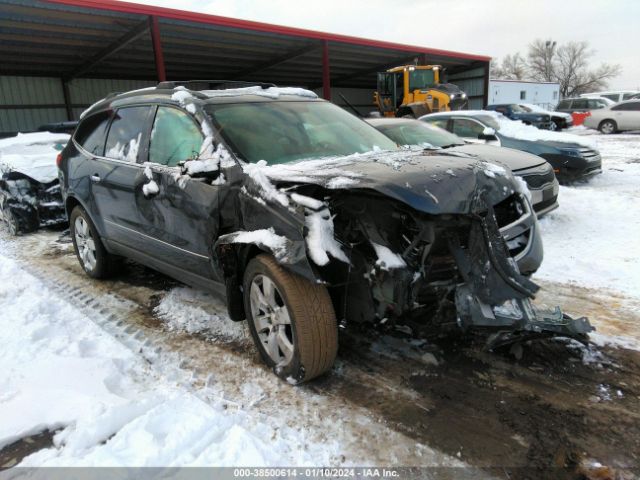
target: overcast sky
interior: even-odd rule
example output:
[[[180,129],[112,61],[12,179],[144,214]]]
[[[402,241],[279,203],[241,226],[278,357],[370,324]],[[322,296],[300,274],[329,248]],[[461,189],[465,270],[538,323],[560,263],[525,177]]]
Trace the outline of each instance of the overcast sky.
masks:
[[[501,58],[506,54],[518,51],[525,55],[528,43],[537,38],[551,38],[559,43],[586,40],[596,52],[593,58],[594,66],[602,61],[621,64],[623,73],[609,84],[612,89],[640,89],[640,0],[362,0],[181,0],[135,0],[142,3],[336,33],[485,55]]]

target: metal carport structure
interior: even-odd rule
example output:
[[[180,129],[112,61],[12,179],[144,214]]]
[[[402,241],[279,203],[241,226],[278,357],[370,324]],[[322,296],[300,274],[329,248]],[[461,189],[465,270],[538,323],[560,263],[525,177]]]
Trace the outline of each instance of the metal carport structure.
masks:
[[[295,85],[315,89],[327,99],[342,88],[353,93],[363,92],[356,104],[373,109],[371,95],[376,83],[376,72],[404,63],[441,64],[448,69],[450,79],[468,92],[472,107],[486,104],[490,57],[367,39],[112,0],[0,0],[0,133],[25,128],[25,110],[48,112],[43,118],[53,122],[77,118],[79,111],[110,90],[150,85],[159,80],[207,79],[211,78],[271,82],[281,85]]]

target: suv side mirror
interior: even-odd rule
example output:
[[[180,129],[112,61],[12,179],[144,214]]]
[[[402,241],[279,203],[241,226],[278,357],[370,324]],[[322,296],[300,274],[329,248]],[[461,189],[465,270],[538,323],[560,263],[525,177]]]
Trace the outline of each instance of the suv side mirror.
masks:
[[[490,127],[485,127],[483,131],[483,132],[478,135],[478,139],[483,140],[496,140],[497,138],[495,129],[494,129]]]

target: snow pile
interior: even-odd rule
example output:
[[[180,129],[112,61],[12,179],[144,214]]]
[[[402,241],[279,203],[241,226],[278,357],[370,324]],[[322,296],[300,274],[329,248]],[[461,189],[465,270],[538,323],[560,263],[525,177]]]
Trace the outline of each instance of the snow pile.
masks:
[[[461,116],[482,117],[491,117],[498,127],[498,132],[504,136],[527,141],[544,141],[557,142],[578,145],[590,148],[595,148],[595,143],[589,139],[581,136],[565,133],[539,129],[533,126],[524,124],[522,121],[515,121],[509,119],[500,113],[492,111],[478,110],[464,110],[460,111],[456,111],[455,115]],[[450,116],[451,112],[427,114],[419,119],[429,119],[436,118],[440,116]]]
[[[571,114],[562,112],[550,111],[546,110],[543,108],[537,105],[527,103],[519,104],[533,112],[538,113],[565,118],[567,120],[572,120]]]
[[[118,142],[108,150],[106,151],[105,156],[111,158],[134,163],[137,161],[139,147],[141,139],[141,133],[139,133],[137,137],[132,139],[127,143],[122,144]]]
[[[309,256],[317,265],[322,266],[327,264],[330,260],[328,255],[345,263],[351,263],[343,251],[340,243],[334,238],[334,228],[333,219],[328,209],[328,208],[315,212],[308,211],[305,220],[305,224],[308,230],[306,240]]]
[[[479,164],[485,175],[490,178],[494,178],[498,175],[505,176],[507,175],[507,170],[503,167],[489,162],[483,161],[479,161]]]
[[[640,206],[640,146],[637,135],[617,135],[613,136],[596,136],[603,159],[603,173],[590,179],[588,183],[560,187],[559,198],[560,208],[545,216],[540,222],[544,241],[545,259],[536,276],[542,279],[565,283],[575,283],[588,287],[616,290],[634,298],[640,298]]]
[[[16,171],[28,176],[41,183],[50,183],[58,178],[58,171],[55,159],[60,151],[55,148],[56,144],[66,145],[70,138],[68,134],[55,134],[46,132],[24,134],[20,133],[16,136],[0,140],[0,172]]]
[[[154,195],[159,192],[159,188],[157,184],[153,179],[153,175],[150,166],[147,164],[144,170],[144,174],[148,181],[148,182],[144,184],[142,189],[145,196]]]
[[[297,430],[250,411],[255,400],[246,407],[224,400],[224,393],[193,389],[179,380],[168,366],[157,368],[107,334],[83,314],[62,300],[36,279],[23,271],[15,261],[0,254],[0,394],[0,448],[28,435],[36,434],[46,429],[59,430],[53,440],[54,445],[26,457],[19,466],[70,466],[233,466],[330,465],[342,450],[336,442],[321,444],[310,443],[305,429]],[[204,295],[188,289],[170,292],[160,305],[171,315],[189,310],[188,302]],[[226,336],[240,338],[241,325],[223,319],[228,327],[238,331]],[[205,314],[196,314],[191,311],[193,323],[204,322]],[[247,385],[246,392],[254,397],[259,389]],[[210,304],[211,298],[203,299],[201,304]]]
[[[262,160],[254,164],[243,164],[243,170],[255,183],[266,200],[276,202],[285,207],[289,206],[289,200],[286,194],[277,189],[270,181],[266,173],[268,168],[266,161]]]
[[[277,99],[281,96],[299,96],[309,98],[319,98],[314,92],[302,88],[288,87],[273,87],[263,88],[260,86],[251,86],[249,87],[231,89],[209,90],[204,90],[199,92],[211,98],[250,95],[255,95],[273,99]]]
[[[275,234],[274,228],[250,231],[240,231],[225,235],[219,238],[219,241],[234,243],[249,244],[253,244],[267,249],[272,252],[276,259],[280,260],[284,260],[291,248],[291,242],[285,237]]]
[[[234,322],[226,316],[222,316],[218,313],[226,311],[226,305],[215,296],[205,292],[186,287],[176,287],[166,294],[155,308],[153,312],[162,319],[169,330],[178,331],[184,331],[188,333],[205,333],[217,339],[228,340],[243,340],[245,336],[244,328],[242,324]]]
[[[175,90],[171,97],[171,99],[179,103],[183,107],[190,113],[195,115],[197,111],[197,108],[195,104],[195,98],[188,89],[182,86],[178,86]]]
[[[0,345],[0,449],[18,439],[48,429],[53,430],[72,425],[79,420],[92,418],[108,408],[119,406],[128,401],[120,393],[129,389],[128,373],[133,367],[132,354],[75,310],[41,285],[37,280],[23,272],[14,261],[0,255]]]
[[[407,266],[405,262],[402,257],[398,254],[391,251],[388,247],[371,242],[374,249],[378,258],[376,265],[380,266],[382,269],[387,270],[400,268],[404,268]]]

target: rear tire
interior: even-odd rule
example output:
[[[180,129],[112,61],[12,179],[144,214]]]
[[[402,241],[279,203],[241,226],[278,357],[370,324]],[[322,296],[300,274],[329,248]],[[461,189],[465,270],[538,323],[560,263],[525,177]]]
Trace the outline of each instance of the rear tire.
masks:
[[[117,268],[119,264],[119,260],[107,252],[93,223],[84,209],[77,205],[72,211],[69,224],[70,232],[74,247],[75,252],[81,266],[89,277],[99,279],[106,278],[112,274]]]
[[[598,128],[601,133],[606,134],[611,134],[616,133],[617,129],[617,125],[615,121],[613,120],[604,120],[599,124]]]
[[[243,285],[245,311],[253,339],[264,362],[273,370],[276,375],[292,384],[296,384],[308,381],[328,371],[333,365],[337,354],[338,342],[338,332],[336,318],[330,297],[324,285],[314,283],[281,267],[270,255],[260,254],[249,262],[245,271]]]

